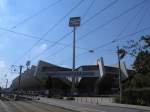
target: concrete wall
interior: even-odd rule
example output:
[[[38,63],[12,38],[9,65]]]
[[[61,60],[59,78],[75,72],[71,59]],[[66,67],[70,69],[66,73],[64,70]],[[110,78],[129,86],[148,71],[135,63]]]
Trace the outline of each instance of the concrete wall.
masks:
[[[114,102],[114,98],[112,97],[75,97],[75,102],[79,102],[88,103],[95,104],[108,103],[113,103]]]

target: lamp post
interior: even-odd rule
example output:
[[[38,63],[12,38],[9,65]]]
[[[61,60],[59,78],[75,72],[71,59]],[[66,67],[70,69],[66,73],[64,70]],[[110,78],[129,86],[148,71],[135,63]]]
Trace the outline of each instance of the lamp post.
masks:
[[[72,27],[73,27],[73,60],[71,61],[73,61],[72,65],[73,63],[72,68],[73,73],[75,70],[75,56],[76,48],[75,50],[76,44],[76,34],[75,36],[76,32],[76,27],[79,27],[80,25],[80,17],[71,17],[69,22],[69,26]],[[76,93],[75,82],[76,77],[74,73],[72,79],[72,86],[71,91],[73,95]]]

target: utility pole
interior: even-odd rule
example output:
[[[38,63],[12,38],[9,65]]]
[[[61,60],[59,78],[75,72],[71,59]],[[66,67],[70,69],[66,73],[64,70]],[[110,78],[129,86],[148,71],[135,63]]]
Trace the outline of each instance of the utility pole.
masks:
[[[119,46],[117,46],[117,50],[118,60],[118,64],[119,76],[118,75],[119,84],[120,96],[120,104],[122,100],[122,89],[121,76],[121,69],[120,58],[119,49],[120,51]]]
[[[23,66],[21,64],[19,67],[20,71],[19,69],[19,77],[18,86],[18,90],[20,90],[21,84],[21,78],[22,70]]]
[[[16,67],[19,68],[19,72],[18,83],[18,92],[21,88],[21,77],[23,66],[23,65],[18,66],[16,65],[12,65],[12,66],[14,70],[12,71],[16,72],[16,70],[17,72]]]
[[[75,57],[76,53],[75,55],[76,49],[75,50],[76,46],[76,35],[74,34],[76,34],[75,30],[76,32],[76,27],[79,27],[80,25],[80,17],[71,17],[69,22],[69,26],[72,27],[73,27],[73,61],[72,65],[73,63],[72,67],[72,71],[74,72],[75,70],[75,63],[76,59],[75,61]],[[78,79],[77,78],[74,73],[73,72],[72,83],[72,86],[71,91],[72,95],[76,94],[75,82],[77,81],[74,81]]]

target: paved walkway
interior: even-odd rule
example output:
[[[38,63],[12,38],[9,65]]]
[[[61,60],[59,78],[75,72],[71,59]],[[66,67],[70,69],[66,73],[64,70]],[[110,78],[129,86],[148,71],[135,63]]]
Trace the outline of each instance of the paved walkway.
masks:
[[[66,100],[62,100],[49,98],[40,98],[40,100],[38,101],[52,105],[58,106],[60,107],[69,109],[74,110],[81,112],[150,112],[150,107],[140,106],[127,105],[123,104],[109,103],[105,103],[99,104],[101,105],[87,103],[70,101]]]

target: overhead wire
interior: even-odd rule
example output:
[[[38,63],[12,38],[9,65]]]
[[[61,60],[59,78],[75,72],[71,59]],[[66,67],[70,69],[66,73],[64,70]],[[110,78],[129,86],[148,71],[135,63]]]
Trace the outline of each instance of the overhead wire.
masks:
[[[86,0],[81,0],[73,7],[62,17],[53,25],[47,30],[49,31],[46,31],[36,43],[34,43],[25,53],[24,52],[22,56],[20,56],[20,58],[15,61],[15,63],[21,59],[31,51],[40,41],[41,43],[41,40],[45,38],[47,34],[58,26],[66,17],[70,14],[78,7]],[[69,32],[65,35],[67,35],[72,32]],[[60,38],[62,39],[58,39],[61,40],[65,37]],[[57,44],[57,41],[56,42]],[[54,42],[54,44],[55,44],[55,43]]]
[[[144,18],[147,13],[148,8],[149,10],[149,5],[146,7],[145,5],[145,10],[143,12],[143,14],[142,14],[140,19],[138,23],[137,24],[136,29],[135,27],[135,31],[138,29],[142,22]],[[147,4],[146,3],[146,5],[147,5]]]
[[[95,0],[92,0],[92,1],[85,12],[82,17],[82,20],[84,20],[84,19],[87,15],[94,4],[95,2]]]
[[[121,17],[133,10],[145,2],[145,0],[143,0],[143,1],[138,3],[132,7],[124,11],[118,15],[114,17],[102,24],[98,26],[90,31],[86,33],[80,37],[78,37],[80,38],[76,40],[79,41],[80,41],[89,35],[104,27],[109,24]]]
[[[92,1],[89,5],[82,17],[82,20],[84,20],[84,19],[87,15],[90,9],[91,9],[95,2],[95,0],[92,0]],[[57,51],[52,54],[47,56],[46,58],[54,56],[61,50],[63,49],[61,47],[61,49]],[[83,49],[87,51],[89,49]],[[75,48],[81,48],[79,47],[75,46],[77,47]],[[65,47],[66,46],[62,47],[65,48]]]
[[[121,32],[116,36],[118,37],[112,40],[114,41],[111,41],[99,46],[92,50],[94,51],[94,52],[99,49],[102,48],[103,48],[110,45],[111,44],[115,43],[121,40],[134,35],[136,34],[144,31],[150,29],[150,25],[149,27],[144,27],[146,28],[140,29],[138,32],[137,29],[138,28],[137,26],[135,32],[128,34],[124,36],[120,37],[130,24],[132,21],[133,20],[135,19],[140,12],[145,6],[144,4],[143,7],[140,8],[132,19],[129,21],[128,22]],[[140,19],[140,20],[137,24],[138,27],[139,25],[139,23],[140,25],[142,21],[144,17],[144,16],[146,13],[147,12],[143,11],[144,12]],[[89,53],[89,51],[85,52],[84,52],[76,56],[76,57],[80,57],[81,56]],[[146,7],[145,10],[147,9]]]
[[[92,0],[92,1],[89,5],[82,17],[82,20],[84,20],[84,19],[88,13],[90,9],[91,9],[95,2],[95,0]],[[46,58],[53,56],[55,56],[62,48],[61,49],[55,52],[49,56],[49,54]],[[89,49],[84,49],[87,51]],[[64,47],[65,47],[65,46],[64,45]]]
[[[133,17],[132,16],[131,21],[130,19],[124,27],[112,41],[113,42],[114,42],[126,31],[133,22],[137,17],[137,16],[141,14],[139,13],[143,10],[141,9],[144,9],[146,2],[146,0],[145,0],[145,4],[144,2],[143,7],[142,5],[140,9],[139,7],[139,11],[138,9],[137,11]]]
[[[102,48],[107,47],[105,46],[109,46],[114,43],[118,42],[123,39],[130,37],[136,34],[150,29],[150,25],[149,27],[144,27],[146,28],[140,29],[138,32],[137,29],[139,28],[137,27],[136,26],[135,32],[127,34],[127,35],[120,37],[129,26],[133,20],[137,17],[140,12],[140,10],[141,12],[143,8],[144,10],[145,5],[143,3],[143,5],[137,12],[134,17],[130,20],[128,22],[121,32],[119,33],[115,39],[113,39],[113,41],[108,42],[93,49],[94,52],[99,49]],[[141,17],[142,17],[138,23],[137,22],[137,26],[140,26],[138,25],[141,24],[142,20],[143,20],[143,16],[145,15],[145,10],[144,11],[143,10],[144,14],[142,14]],[[145,4],[146,2],[146,0],[145,0]],[[148,8],[145,8],[146,9]]]
[[[150,30],[150,26],[143,28],[135,32],[130,33],[125,35],[125,36],[120,37],[115,43],[119,41],[120,40],[133,36],[144,31]],[[100,49],[101,48],[103,48],[112,44],[112,41],[111,43],[109,42],[104,44],[103,44],[97,48],[96,47],[94,51],[93,49],[94,52]],[[84,52],[76,56],[77,57],[81,56],[79,55],[84,55],[88,53],[89,53],[89,51],[85,51],[87,52]],[[68,60],[70,61],[69,58]],[[67,62],[67,59],[66,60]]]
[[[115,3],[117,3],[118,0],[114,0],[113,2],[109,3],[108,5],[104,7],[104,8],[98,11],[97,13],[91,16],[89,19],[86,20],[86,22],[84,22],[84,24],[82,26],[86,24],[86,22],[88,22],[91,21],[94,18],[106,10],[107,9],[114,5]],[[46,48],[42,53],[39,54],[35,57],[33,59],[35,60],[38,57],[43,54],[43,52],[46,52],[48,50],[53,47],[52,46]],[[71,44],[70,44],[61,49],[64,49],[70,46]],[[59,51],[56,51],[56,53],[54,53],[54,54],[57,54],[57,52],[59,52]],[[70,32],[70,35],[72,32]],[[63,36],[63,37],[65,37]],[[68,36],[68,35],[67,35]],[[59,43],[59,42],[58,42]],[[53,55],[53,54],[52,55]],[[51,55],[50,56],[51,56]]]
[[[26,38],[36,39],[36,40],[40,39],[40,37],[28,34],[15,31],[8,29],[0,27],[0,30],[5,31],[16,34],[16,35],[20,35],[25,37]],[[52,41],[48,39],[43,39],[43,41],[46,41],[50,43],[55,43],[57,41]],[[68,44],[63,43],[59,42],[59,45],[63,46],[67,46]],[[78,47],[77,45],[77,48],[85,50],[83,49],[87,49],[86,48]],[[19,36],[19,38],[20,38],[20,37]]]
[[[94,51],[101,48],[105,47],[116,42],[117,42],[118,39],[121,40],[119,39],[122,34],[126,31],[135,19],[140,13],[141,10],[142,12],[142,10],[145,6],[145,4],[143,4],[143,5],[140,9],[139,7],[139,11],[138,9],[136,13],[133,17],[132,19],[131,17],[131,21],[130,19],[124,27],[114,39],[106,43],[104,43],[104,44],[99,46],[92,50],[94,50]],[[146,3],[146,0],[145,1]]]
[[[52,7],[56,5],[63,0],[57,0],[57,1],[48,5],[48,6],[43,8],[37,12],[30,16],[24,19],[18,23],[15,24],[15,25],[8,29],[6,30],[10,32],[11,31],[12,33],[16,33],[16,31],[11,30],[13,29],[14,29],[20,25],[21,25],[30,20],[39,15],[43,12]],[[25,35],[22,33],[20,33],[20,35]],[[1,26],[1,31],[3,29]],[[5,27],[4,30],[6,31]],[[27,33],[26,36],[28,35]],[[18,31],[18,33],[19,33],[19,32]],[[2,34],[1,35],[2,37]]]
[[[105,22],[102,26],[101,24],[101,27],[107,25],[108,23],[112,23],[110,22],[118,18],[126,13],[130,12],[129,11],[134,9],[144,2],[143,0],[142,2],[141,2],[137,4],[133,7],[127,10],[116,17],[113,18],[106,23]],[[87,33],[83,36],[82,37],[82,38],[89,34],[89,33],[93,32],[98,29],[100,28],[100,26],[91,31]],[[81,39],[81,38],[80,37],[80,39]]]
[[[82,26],[86,24],[91,20],[103,12],[107,9],[111,7],[119,1],[120,0],[115,0],[109,4],[105,7],[97,12],[86,20],[81,24]]]
[[[143,0],[143,1],[138,3],[132,7],[124,11],[118,15],[112,18],[104,23],[100,25],[88,32],[83,35],[77,39],[77,42],[82,40],[84,38],[93,33],[102,28],[111,23],[117,19],[123,16],[129,12],[133,10],[142,4],[145,3],[145,0]],[[72,43],[68,44],[70,45],[64,47],[63,50],[58,51],[58,53],[62,52],[62,51],[72,45]],[[94,17],[93,15],[92,18],[90,17],[92,19]],[[90,19],[86,19],[89,21]],[[110,3],[109,6],[111,6]],[[113,1],[112,3],[114,3]],[[100,10],[99,12],[101,12]],[[106,44],[108,44],[107,42]]]
[[[13,29],[21,25],[30,20],[39,15],[50,8],[56,5],[63,0],[58,0],[56,1],[55,2],[50,4],[46,7],[43,8],[34,14],[26,18],[12,27],[11,29]]]
[[[140,8],[139,9],[135,15],[135,17],[134,15],[132,19],[131,17],[131,21],[130,19],[124,27],[122,31],[121,29],[121,31],[117,36],[117,37],[113,39],[113,41],[108,42],[101,45],[93,49],[92,48],[93,52],[94,52],[99,49],[102,48],[103,48],[110,45],[111,44],[112,44],[121,40],[122,39],[127,37],[133,35],[142,31],[144,31],[150,28],[148,27],[149,28],[145,28],[137,32],[129,34],[120,38],[119,38],[124,32],[126,30],[133,20],[135,20],[135,19],[138,15],[141,10],[145,7],[144,3],[143,6]],[[83,55],[89,53],[89,51],[85,51],[87,52],[84,52],[78,55],[77,57],[80,57],[78,56]],[[145,1],[146,1],[147,0],[145,0]],[[118,39],[120,40],[117,40]]]
[[[6,31],[7,31],[21,35],[32,38],[35,38],[32,36],[27,34],[14,31],[11,29],[14,29],[20,25],[21,25],[35,17],[39,15],[50,8],[56,5],[62,1],[63,0],[58,0],[50,4],[46,7],[43,8],[37,12],[30,16],[24,19],[15,25],[8,29],[3,28],[1,27],[0,29]],[[1,38],[3,36],[1,33]]]

